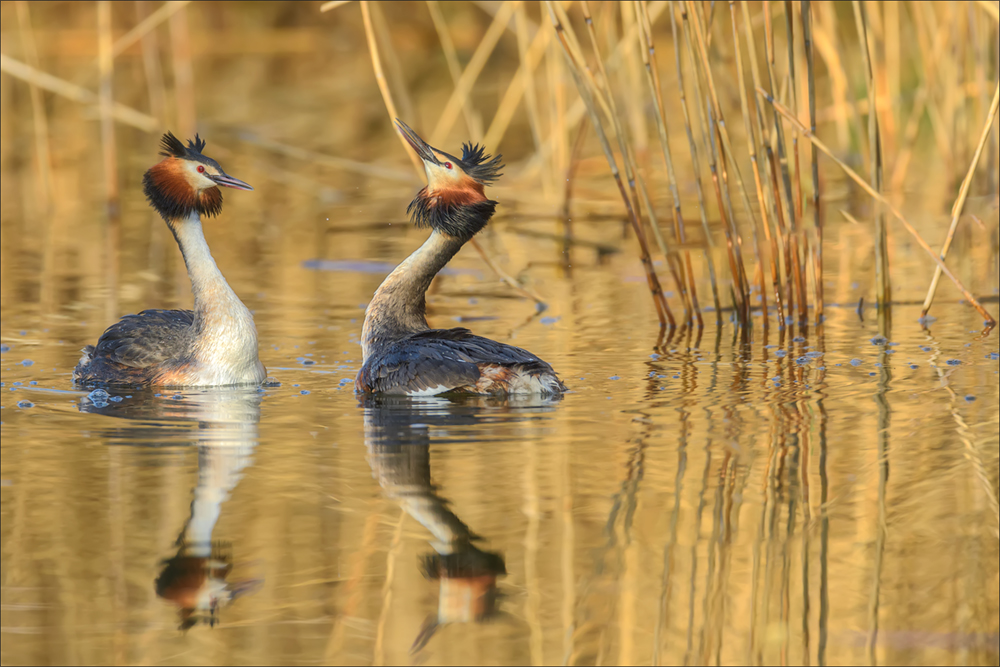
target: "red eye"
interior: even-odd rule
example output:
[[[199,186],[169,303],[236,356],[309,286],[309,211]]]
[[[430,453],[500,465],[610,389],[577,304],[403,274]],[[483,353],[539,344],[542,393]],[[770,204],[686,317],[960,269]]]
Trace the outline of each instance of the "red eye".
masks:
[[[448,170],[452,169],[452,164],[449,162],[445,162],[444,165]]]
[[[205,168],[203,165],[199,165],[196,170],[200,173],[204,173],[205,172]]]

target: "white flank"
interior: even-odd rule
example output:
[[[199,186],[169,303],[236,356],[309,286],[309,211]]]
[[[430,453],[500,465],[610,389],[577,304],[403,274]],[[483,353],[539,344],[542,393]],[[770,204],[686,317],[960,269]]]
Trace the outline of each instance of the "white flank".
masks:
[[[423,397],[434,396],[448,391],[452,388],[442,385],[438,385],[434,387],[421,390],[407,392],[406,395],[412,397]]]

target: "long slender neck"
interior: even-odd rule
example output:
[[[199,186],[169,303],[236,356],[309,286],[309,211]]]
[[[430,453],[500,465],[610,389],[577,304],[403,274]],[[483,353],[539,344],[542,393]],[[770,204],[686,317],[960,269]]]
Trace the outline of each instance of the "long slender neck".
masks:
[[[197,212],[193,212],[187,217],[169,221],[168,225],[173,233],[183,256],[191,282],[194,299],[195,322],[200,332],[219,326],[225,326],[234,316],[240,318],[249,317],[249,312],[226,281],[212,256],[204,236],[200,216]]]
[[[371,346],[387,338],[428,328],[425,316],[425,294],[434,277],[463,246],[462,240],[434,230],[426,241],[394,270],[380,285],[367,309],[362,336],[363,357],[368,357]]]

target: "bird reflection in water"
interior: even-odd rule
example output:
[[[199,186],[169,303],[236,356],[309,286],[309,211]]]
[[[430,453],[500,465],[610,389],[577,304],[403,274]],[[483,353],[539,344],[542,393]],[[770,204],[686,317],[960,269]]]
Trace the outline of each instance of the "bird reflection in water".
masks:
[[[253,388],[184,393],[177,400],[135,390],[116,392],[129,398],[115,402],[117,395],[95,392],[80,402],[80,411],[145,422],[132,428],[118,428],[108,434],[110,441],[117,445],[148,446],[171,446],[196,445],[198,449],[198,477],[188,517],[175,543],[177,554],[163,562],[154,584],[157,596],[172,603],[178,609],[181,631],[202,623],[213,627],[218,621],[220,609],[242,596],[257,590],[263,583],[262,579],[227,580],[233,568],[232,549],[228,542],[213,540],[212,535],[224,504],[241,478],[243,470],[253,463],[252,456],[258,440],[261,393]],[[154,427],[148,420],[159,422]]]
[[[463,523],[431,481],[430,450],[432,429],[443,427],[453,429],[482,424],[484,413],[518,419],[552,409],[561,398],[535,396],[486,398],[463,396],[414,399],[403,397],[368,396],[361,399],[365,412],[364,422],[366,447],[373,474],[386,495],[430,532],[432,551],[421,556],[419,566],[425,578],[438,582],[438,608],[425,621],[411,648],[411,654],[421,650],[441,627],[451,623],[485,622],[502,616],[497,579],[507,573],[503,554],[479,548],[483,539]]]

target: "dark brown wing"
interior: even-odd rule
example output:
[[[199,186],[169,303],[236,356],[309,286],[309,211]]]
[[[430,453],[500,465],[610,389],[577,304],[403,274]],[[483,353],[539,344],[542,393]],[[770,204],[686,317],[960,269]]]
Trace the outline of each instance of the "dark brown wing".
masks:
[[[445,330],[429,330],[410,335],[388,345],[385,349],[369,358],[359,372],[356,384],[357,390],[368,393],[407,394],[425,391],[443,392],[475,385],[481,374],[479,364],[514,367],[529,373],[552,372],[551,366],[525,350],[473,335],[468,329],[456,328]]]
[[[183,358],[189,354],[195,337],[193,312],[186,310],[145,310],[136,315],[128,315],[108,328],[100,338],[91,355],[92,361],[100,360],[136,368],[143,368],[162,363],[167,360]]]

